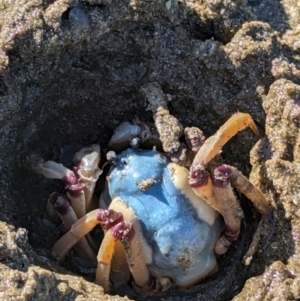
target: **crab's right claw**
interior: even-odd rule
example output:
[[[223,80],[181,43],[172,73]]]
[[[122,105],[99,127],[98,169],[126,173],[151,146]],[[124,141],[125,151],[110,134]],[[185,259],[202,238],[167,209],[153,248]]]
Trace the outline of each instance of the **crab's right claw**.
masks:
[[[134,123],[126,122],[122,122],[117,128],[114,133],[109,142],[109,149],[115,150],[116,152],[120,152],[124,150],[129,147],[131,142],[137,137],[142,145],[143,144],[146,146],[160,146],[159,136],[154,125],[155,124],[138,122]]]
[[[128,122],[123,122],[116,128],[108,144],[109,148],[117,151],[121,151],[129,147],[130,143],[130,142],[133,138],[138,137],[141,135],[142,130],[140,125]]]

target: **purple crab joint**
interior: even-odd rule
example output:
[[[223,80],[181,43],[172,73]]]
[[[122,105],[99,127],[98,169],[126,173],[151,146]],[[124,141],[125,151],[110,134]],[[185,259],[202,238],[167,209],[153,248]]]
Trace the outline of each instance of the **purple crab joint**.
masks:
[[[85,185],[81,183],[77,183],[79,184],[72,185],[68,188],[67,195],[78,218],[80,218],[86,214],[86,203],[84,191]]]

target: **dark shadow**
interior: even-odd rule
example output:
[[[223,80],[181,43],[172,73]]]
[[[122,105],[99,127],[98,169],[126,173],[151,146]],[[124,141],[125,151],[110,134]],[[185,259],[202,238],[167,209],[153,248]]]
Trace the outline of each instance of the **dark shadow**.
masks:
[[[0,77],[0,98],[5,105],[0,123],[1,149],[4,159],[0,169],[6,177],[2,184],[3,195],[1,219],[15,226],[28,229],[30,243],[38,254],[48,251],[61,234],[60,230],[54,229],[45,212],[47,198],[54,190],[63,192],[62,183],[41,178],[27,169],[28,156],[34,155],[70,165],[74,149],[94,143],[101,143],[103,154],[108,150],[106,146],[115,128],[123,121],[133,120],[136,116],[141,120],[152,121],[151,114],[145,110],[146,105],[139,91],[144,83],[157,81],[171,100],[169,110],[186,126],[196,125],[203,129],[207,136],[212,134],[236,111],[249,112],[263,131],[265,115],[261,103],[274,79],[271,73],[271,60],[279,54],[278,42],[262,23],[251,28],[243,34],[256,43],[263,43],[267,38],[271,45],[269,49],[257,48],[252,54],[237,62],[222,47],[227,43],[239,43],[232,38],[245,21],[251,21],[251,17],[246,14],[247,10],[229,12],[232,27],[225,30],[222,18],[214,20],[201,18],[199,13],[180,2],[173,20],[169,12],[160,7],[154,8],[149,16],[141,14],[140,19],[124,18],[135,13],[127,1],[118,1],[108,5],[92,5],[81,3],[82,11],[70,21],[70,13],[74,7],[70,7],[62,13],[61,28],[52,28],[48,23],[34,30],[28,30],[14,36],[13,44],[8,51],[9,64]],[[165,300],[191,300],[229,300],[239,292],[248,278],[262,273],[269,263],[263,262],[263,252],[259,254],[256,265],[245,268],[241,263],[243,256],[249,245],[259,219],[251,206],[242,197],[242,202],[246,217],[241,236],[226,255],[219,257],[220,271],[192,291],[172,290],[164,294]],[[234,165],[248,176],[250,171],[249,152],[257,139],[248,130],[237,135],[223,150],[225,162]],[[136,11],[147,11],[148,1],[139,1]],[[36,33],[38,29],[43,31],[42,42],[38,43]],[[141,300],[149,299],[137,296],[130,287],[127,293]],[[288,237],[291,253],[295,250],[292,239]],[[257,1],[249,1],[253,9],[259,6]],[[285,15],[281,13],[281,22],[285,22]],[[259,92],[257,87],[263,87],[264,92]],[[158,296],[150,299],[162,299]]]

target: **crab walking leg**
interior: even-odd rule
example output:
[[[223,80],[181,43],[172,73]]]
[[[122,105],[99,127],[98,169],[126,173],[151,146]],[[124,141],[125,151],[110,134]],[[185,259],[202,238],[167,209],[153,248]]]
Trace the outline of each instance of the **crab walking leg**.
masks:
[[[225,173],[229,175],[229,179],[232,185],[242,193],[247,196],[247,197],[253,204],[258,211],[263,215],[270,213],[271,209],[270,205],[261,192],[261,191],[252,184],[247,177],[244,176],[239,170],[232,166],[226,165],[224,165],[218,168],[221,168],[223,173]]]
[[[161,277],[155,278],[151,277],[147,268],[143,255],[143,251],[140,244],[140,237],[136,233],[132,223],[128,221],[121,221],[107,231],[103,240],[97,257],[98,263],[95,282],[103,287],[106,293],[108,293],[110,289],[110,277],[112,260],[115,255],[116,246],[118,241],[121,241],[124,246],[127,261],[136,285],[141,291],[161,292],[167,290],[171,285],[171,280],[167,277]]]
[[[214,169],[213,178],[214,190],[220,204],[221,211],[220,211],[223,216],[225,221],[226,229],[222,236],[216,244],[215,249],[218,254],[223,254],[233,241],[236,240],[239,234],[240,224],[240,219],[244,218],[243,212],[232,190],[231,184],[252,201],[256,209],[264,216],[265,216],[269,213],[271,208],[270,206],[260,191],[239,171],[234,167],[227,165],[223,165]],[[249,249],[245,258],[252,256],[257,248],[260,238],[261,233],[263,230],[261,222],[254,236],[251,246],[251,250]]]
[[[245,265],[249,265],[251,262],[253,258],[253,256],[256,252],[258,248],[262,233],[265,231],[265,226],[266,222],[265,218],[268,216],[263,216],[253,237],[252,240],[251,244],[247,252],[244,256],[243,258],[243,262]]]
[[[153,113],[153,117],[155,124],[164,152],[170,155],[172,161],[181,165],[185,166],[190,165],[190,156],[189,151],[186,147],[184,143],[180,143],[180,140],[179,140],[183,133],[183,128],[178,119],[171,115],[167,108],[167,104],[166,97],[162,90],[160,86],[157,82],[151,82],[143,85],[140,90],[144,96],[148,104],[147,110],[149,110]]]
[[[121,241],[117,241],[115,246],[115,250],[112,263],[111,264],[110,281],[115,285],[119,285],[127,282],[131,279],[130,278],[131,273],[128,265],[124,247]]]
[[[153,116],[160,138],[162,142],[164,151],[167,153],[171,153],[176,152],[179,148],[180,144],[179,139],[182,136],[183,132],[183,128],[179,122],[178,119],[171,115],[168,110],[164,109],[161,107],[159,107]]]
[[[218,254],[224,254],[227,250],[233,241],[237,239],[240,233],[241,219],[245,217],[239,202],[233,192],[232,187],[227,177],[225,177],[223,173],[220,173],[218,168],[214,170],[213,177],[213,186],[215,194],[220,206],[220,212],[224,219],[225,224],[226,228],[219,239],[216,243],[215,248],[215,252]]]
[[[92,198],[97,181],[102,172],[98,167],[100,160],[100,145],[95,145],[88,147],[84,148],[77,152],[74,157],[73,161],[76,166],[74,169],[78,175],[80,179],[80,183],[84,184],[84,193],[86,205],[86,211],[88,212],[95,208],[92,207],[98,208],[92,202]]]
[[[183,142],[180,142],[180,138],[183,133],[183,128],[178,119],[171,115],[168,110],[159,107],[153,116],[163,149],[170,157],[172,162],[176,163],[180,165],[189,167],[194,157],[194,153],[189,149],[186,146]]]
[[[208,138],[200,149],[195,157],[193,164],[197,163],[205,165],[211,161],[219,152],[226,143],[235,135],[240,131],[244,130],[249,126],[253,132],[257,135],[259,135],[259,131],[252,118],[249,114],[243,113],[236,113],[223,125],[220,128],[214,135]]]
[[[53,208],[53,204],[52,200],[53,198],[57,198],[59,195],[58,193],[54,192],[49,196],[46,207],[46,210],[48,215],[51,220],[56,223],[61,223],[61,219],[57,211]]]
[[[73,185],[68,188],[67,195],[70,200],[73,209],[78,219],[82,217],[86,214],[86,204],[84,191],[85,185],[80,183],[76,184],[78,185]],[[86,240],[87,238],[89,244],[95,252],[97,251],[97,247],[94,241],[90,235],[91,234],[86,234]]]
[[[89,178],[85,176],[80,172],[78,172],[78,174],[80,177],[80,181],[85,184],[84,190],[84,194],[86,205],[86,212],[89,212],[97,208],[98,206],[99,205],[94,202],[93,201],[93,195],[95,188],[97,182],[99,177],[102,173],[102,170],[98,169],[100,170],[97,171]]]
[[[115,198],[109,207],[112,210],[122,212],[124,220],[109,230],[110,233],[108,237],[117,237],[123,243],[128,264],[135,283],[142,291],[161,292],[166,290],[172,285],[169,277],[159,277],[155,278],[150,275],[147,266],[152,260],[152,251],[145,238],[144,237],[139,221],[133,210],[120,198]],[[98,257],[98,268],[103,271],[101,260],[101,257]],[[99,252],[99,254],[108,254],[104,250],[100,250],[105,247],[101,245]],[[101,273],[97,271],[97,276]],[[119,237],[120,233],[124,236]],[[103,274],[99,275],[102,279]],[[107,276],[103,279],[105,282]]]
[[[199,128],[195,127],[188,127],[184,129],[184,134],[186,143],[188,147],[192,152],[194,154],[196,154],[202,146],[204,143],[206,138],[205,137],[203,133]]]
[[[193,170],[193,166],[191,166],[191,168],[189,172],[188,182],[191,187],[196,194],[198,196],[203,199],[212,207],[213,207],[216,211],[221,212],[220,205],[217,198],[216,197],[210,177],[209,173],[203,168],[202,170]]]
[[[69,186],[68,188],[67,195],[70,200],[70,201],[78,219],[85,215],[86,213],[86,205],[84,191],[84,185],[80,183],[77,183],[79,184]]]
[[[93,229],[98,224],[105,228],[110,227],[121,220],[122,220],[122,215],[111,210],[96,209],[90,212],[72,224],[70,231],[60,238],[53,247],[53,251],[58,257],[59,261],[63,260],[65,256],[76,243]]]
[[[60,196],[57,194],[52,194],[49,201],[53,206],[53,207],[57,212],[61,219],[67,230],[70,230],[73,224],[77,221],[77,217],[70,204],[67,198],[65,197]],[[86,260],[90,260],[95,261],[95,255],[93,251],[87,241],[85,237],[82,237],[77,243],[75,247],[76,252],[80,255],[79,256]]]
[[[163,151],[169,155],[172,162],[176,163],[182,166],[189,167],[195,155],[192,148],[188,148],[186,144],[180,141],[180,138],[184,132],[183,128],[179,120],[170,114],[167,105],[166,97],[160,86],[157,82],[151,82],[143,85],[140,90],[143,94],[148,104],[147,110],[149,110],[153,113],[153,117],[157,132],[158,132],[160,140],[162,144]],[[188,143],[195,143],[199,146],[203,144],[204,140],[200,141],[201,139],[205,139],[200,130],[198,130],[194,138],[195,131],[187,127],[186,136],[192,138],[187,141],[189,146],[192,146]]]
[[[100,285],[104,288],[105,292],[109,292],[110,288],[110,280],[109,282],[110,277],[111,265],[114,253],[116,248],[116,244],[118,240],[123,241],[132,239],[134,235],[134,230],[131,222],[126,221],[122,221],[117,224],[108,230],[105,235],[100,247],[97,258],[98,264],[96,274],[96,278],[95,282]]]

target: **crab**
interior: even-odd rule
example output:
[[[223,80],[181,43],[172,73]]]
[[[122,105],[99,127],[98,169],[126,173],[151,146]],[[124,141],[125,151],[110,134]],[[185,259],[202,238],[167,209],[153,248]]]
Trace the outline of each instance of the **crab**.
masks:
[[[236,113],[212,136],[206,140],[201,130],[194,127],[184,129],[176,118],[169,113],[164,95],[158,83],[150,83],[143,86],[141,90],[149,104],[148,108],[153,114],[154,124],[138,122],[124,122],[115,131],[109,143],[110,150],[107,154],[107,161],[100,170],[100,145],[94,145],[83,149],[75,154],[73,171],[54,161],[40,162],[34,165],[34,170],[46,177],[60,179],[66,183],[66,196],[61,196],[56,193],[52,194],[48,203],[49,215],[58,214],[69,231],[56,242],[53,249],[60,263],[73,246],[82,258],[97,262],[96,282],[109,292],[111,283],[128,282],[132,276],[136,290],[145,293],[161,293],[173,286],[184,288],[192,286],[216,271],[218,265],[216,256],[224,254],[239,235],[241,224],[244,214],[234,192],[233,186],[253,202],[255,208],[264,216],[270,212],[271,207],[263,195],[242,173],[232,166],[224,164],[218,165],[217,158],[224,144],[238,132],[250,127],[255,134],[260,134],[250,114]],[[98,204],[93,194],[97,180],[107,165],[110,165],[105,186]],[[105,232],[96,258],[95,251],[96,245],[89,234],[99,224]],[[255,235],[248,255],[252,256],[258,244],[257,235]],[[184,143],[180,138],[184,135]]]

